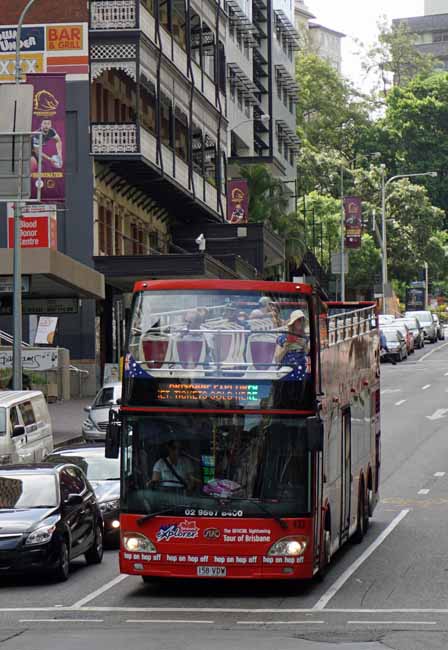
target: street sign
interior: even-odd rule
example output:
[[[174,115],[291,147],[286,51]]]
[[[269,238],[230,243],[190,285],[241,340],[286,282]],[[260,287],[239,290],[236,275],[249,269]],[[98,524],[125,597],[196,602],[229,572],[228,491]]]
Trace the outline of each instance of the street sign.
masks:
[[[341,253],[334,253],[331,257],[331,272],[336,275],[341,274]],[[348,253],[344,253],[344,273],[347,274],[349,267],[349,257]]]
[[[50,316],[68,314],[74,314],[78,313],[78,298],[62,298],[46,299],[30,298],[24,297],[22,303],[23,315],[27,315]],[[0,316],[8,315],[12,315],[13,311],[12,304],[12,296],[7,294],[3,297],[0,297]]]
[[[13,276],[0,276],[0,294],[13,294]],[[27,293],[30,291],[30,276],[22,276],[21,281],[22,279],[22,292]]]
[[[31,135],[33,96],[33,86],[29,84],[14,85],[10,84],[2,84],[0,90],[0,200],[5,200],[13,197],[22,198],[30,198],[31,194],[30,168],[31,152]]]

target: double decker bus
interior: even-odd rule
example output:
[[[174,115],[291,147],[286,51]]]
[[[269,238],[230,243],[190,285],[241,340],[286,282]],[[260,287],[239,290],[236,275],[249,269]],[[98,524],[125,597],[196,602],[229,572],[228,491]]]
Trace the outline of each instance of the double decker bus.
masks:
[[[336,551],[351,537],[360,542],[378,499],[380,456],[379,340],[374,303],[324,304],[310,285],[281,282],[209,280],[140,281],[135,285],[124,372],[122,401],[119,413],[111,412],[106,442],[106,456],[121,457],[121,522],[120,572],[141,576],[145,582],[155,578],[306,579],[325,569]]]

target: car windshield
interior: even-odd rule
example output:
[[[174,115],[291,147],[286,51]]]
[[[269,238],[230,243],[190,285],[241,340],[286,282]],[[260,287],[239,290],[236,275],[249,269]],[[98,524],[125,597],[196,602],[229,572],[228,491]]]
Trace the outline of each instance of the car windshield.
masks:
[[[21,474],[13,473],[0,473],[0,509],[23,509],[45,507],[55,507],[58,503],[58,494],[56,480],[55,476],[46,474],[33,473],[25,473]]]
[[[259,415],[219,415],[179,414],[180,415],[133,416],[126,419],[125,428],[127,443],[123,451],[124,478],[123,495],[125,511],[144,514],[168,511],[195,514],[215,513],[225,517],[231,500],[231,509],[244,513],[236,516],[268,516],[258,504],[264,505],[275,516],[293,516],[310,511],[312,467],[311,455],[307,449],[306,418]]]
[[[406,324],[408,327],[409,328],[414,331],[418,330],[418,328],[417,323],[415,319],[406,319]]]
[[[415,312],[415,318],[418,318],[420,322],[425,324],[432,323],[432,318],[430,313],[428,312]]]
[[[54,454],[46,460],[59,462],[64,458],[68,462],[75,463],[81,467],[90,481],[120,480],[120,463],[118,459],[112,459],[106,458],[101,454],[97,452],[85,452],[80,448],[75,450],[65,450],[58,454]]]
[[[114,387],[107,387],[100,390],[93,404],[93,408],[101,408],[108,407],[117,402],[114,399]]]
[[[0,436],[4,436],[6,432],[6,409],[4,408],[0,408]]]

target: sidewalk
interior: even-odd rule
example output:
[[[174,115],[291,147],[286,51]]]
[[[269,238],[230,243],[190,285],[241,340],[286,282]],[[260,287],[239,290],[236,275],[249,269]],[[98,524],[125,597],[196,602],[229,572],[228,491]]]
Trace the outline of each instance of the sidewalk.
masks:
[[[87,415],[84,411],[84,407],[89,406],[92,402],[93,398],[85,398],[83,399],[71,400],[49,404],[48,405],[49,410],[53,425],[54,441],[55,446],[68,441],[81,438],[82,423]]]

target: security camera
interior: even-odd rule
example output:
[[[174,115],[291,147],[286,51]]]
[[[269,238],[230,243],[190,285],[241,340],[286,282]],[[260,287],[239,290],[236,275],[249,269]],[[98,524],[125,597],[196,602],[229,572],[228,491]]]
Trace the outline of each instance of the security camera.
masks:
[[[206,239],[203,233],[202,233],[195,239],[195,243],[198,245],[199,251],[204,251],[206,247]]]

